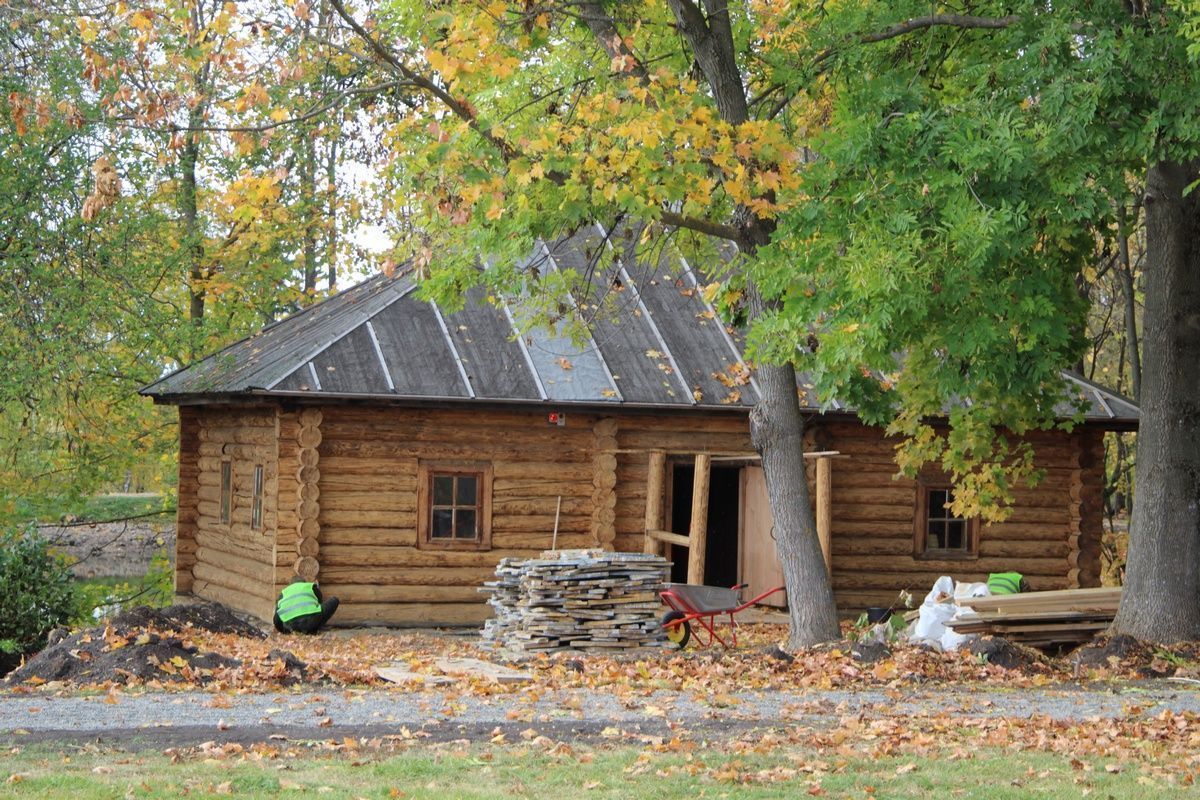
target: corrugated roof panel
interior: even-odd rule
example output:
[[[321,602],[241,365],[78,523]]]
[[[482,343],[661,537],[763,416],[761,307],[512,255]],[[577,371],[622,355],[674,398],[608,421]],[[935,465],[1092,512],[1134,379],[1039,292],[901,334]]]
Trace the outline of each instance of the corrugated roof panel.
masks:
[[[316,385],[310,373],[309,362],[306,362],[275,385],[275,390],[285,392],[317,392]]]
[[[499,399],[540,399],[540,394],[535,381],[519,345],[513,340],[514,332],[503,310],[487,303],[485,289],[477,286],[469,292],[463,309],[453,314],[444,314],[448,331],[461,358],[476,397]]]
[[[623,399],[628,402],[690,405],[692,398],[685,395],[678,381],[672,378],[662,344],[642,317],[635,293],[609,269],[592,282],[593,294],[589,297],[576,299],[583,307],[583,313],[588,316],[588,327],[611,373]],[[561,268],[573,268],[582,273],[596,259],[588,257],[587,249],[593,254],[604,243],[598,234],[581,232],[567,240],[556,242],[549,246],[553,260]]]
[[[614,238],[615,244],[625,246],[622,257],[626,271],[632,279],[678,367],[681,376],[699,402],[752,405],[757,398],[754,392],[736,382],[741,372],[739,354],[733,351],[721,328],[722,323],[704,303],[678,256],[665,247],[648,255],[658,263],[634,262],[633,247],[637,237],[619,232]]]
[[[522,337],[549,399],[561,401],[571,400],[582,401],[616,401],[618,394],[596,350],[589,344],[583,348],[576,346],[562,331],[564,326],[560,324],[553,333],[540,326],[528,327]]]
[[[385,394],[391,391],[369,334],[364,324],[357,327],[312,359],[313,364],[323,392],[344,393]]]
[[[372,318],[372,324],[389,369],[397,394],[407,396],[468,397],[468,392],[461,379],[455,356],[442,332],[433,309],[429,304],[409,295],[384,309]]]

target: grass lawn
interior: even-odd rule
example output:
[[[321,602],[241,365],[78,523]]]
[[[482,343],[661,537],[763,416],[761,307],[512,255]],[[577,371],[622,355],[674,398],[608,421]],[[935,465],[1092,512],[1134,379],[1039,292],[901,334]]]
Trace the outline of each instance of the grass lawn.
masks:
[[[604,798],[779,797],[928,798],[985,797],[989,800],[1037,797],[1157,798],[1195,796],[1194,789],[1177,785],[1181,776],[1170,776],[1133,763],[1117,764],[1090,759],[1075,760],[1052,754],[987,749],[928,757],[841,758],[788,747],[752,754],[711,753],[698,746],[686,753],[622,746],[575,749],[561,744],[549,752],[510,745],[488,748],[455,745],[422,747],[389,753],[369,748],[338,752],[260,747],[191,751],[181,759],[159,754],[105,753],[76,749],[69,752],[35,748],[5,754],[0,765],[0,796],[89,798],[266,797],[377,798]]]

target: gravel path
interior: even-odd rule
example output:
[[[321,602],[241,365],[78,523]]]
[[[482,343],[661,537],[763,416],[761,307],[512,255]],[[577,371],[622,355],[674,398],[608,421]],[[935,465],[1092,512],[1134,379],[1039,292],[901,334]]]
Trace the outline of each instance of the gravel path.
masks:
[[[666,736],[681,728],[693,736],[714,739],[744,734],[746,730],[784,725],[824,726],[847,714],[924,716],[941,712],[976,717],[1029,717],[1036,714],[1064,720],[1156,714],[1164,710],[1200,713],[1200,692],[1191,686],[1161,681],[1117,687],[1022,690],[972,689],[890,691],[747,692],[721,698],[720,708],[686,693],[658,692],[621,698],[597,692],[512,693],[488,697],[456,696],[447,691],[341,690],[239,695],[197,692],[118,695],[115,703],[105,696],[75,697],[0,694],[0,743],[99,741],[130,747],[161,747],[210,741],[261,741],[269,738],[324,739],[352,736],[414,735],[431,740],[491,738],[499,730],[511,740],[530,729],[553,738],[576,739],[612,738],[627,735]]]

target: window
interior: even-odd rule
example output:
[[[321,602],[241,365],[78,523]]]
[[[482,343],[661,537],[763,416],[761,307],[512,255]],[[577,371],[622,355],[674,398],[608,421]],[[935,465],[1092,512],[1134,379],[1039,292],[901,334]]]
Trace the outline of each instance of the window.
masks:
[[[917,512],[915,516],[914,551],[916,556],[933,559],[958,559],[978,557],[979,519],[958,517],[948,508],[954,499],[954,489],[947,483],[922,482],[918,483]]]
[[[419,545],[423,547],[453,549],[486,549],[490,547],[491,509],[491,481],[492,473],[490,465],[464,462],[422,462],[418,469]]]
[[[255,465],[254,471],[253,494],[251,512],[251,530],[262,530],[263,506],[264,476],[264,469],[262,464]]]
[[[228,460],[221,461],[220,471],[221,481],[220,506],[220,524],[226,525],[230,524],[231,519],[232,499],[232,462]]]

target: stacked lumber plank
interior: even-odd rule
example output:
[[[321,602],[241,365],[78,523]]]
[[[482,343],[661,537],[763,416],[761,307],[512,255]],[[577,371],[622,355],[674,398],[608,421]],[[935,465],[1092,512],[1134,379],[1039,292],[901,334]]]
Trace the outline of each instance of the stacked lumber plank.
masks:
[[[482,638],[493,647],[524,652],[546,652],[577,651],[599,653],[665,646],[660,626],[661,604],[659,594],[672,564],[661,556],[593,550],[545,551],[539,559],[502,559],[496,570],[497,580],[487,582],[480,590],[491,594],[489,601],[496,615],[485,623]]]
[[[959,599],[958,604],[971,609],[946,624],[960,634],[983,633],[1001,636],[1012,641],[1037,647],[1047,647],[1088,642],[1110,625],[1116,614],[1122,591],[1119,587],[1049,591]]]

